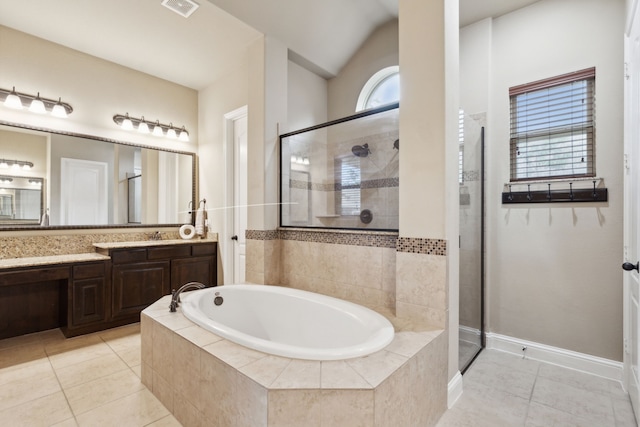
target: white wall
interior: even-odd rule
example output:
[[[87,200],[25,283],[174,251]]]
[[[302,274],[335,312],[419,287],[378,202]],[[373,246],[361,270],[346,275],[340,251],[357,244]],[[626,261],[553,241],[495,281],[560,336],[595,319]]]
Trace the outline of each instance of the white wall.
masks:
[[[622,360],[622,199],[623,23],[624,0],[542,0],[530,6],[491,21],[484,21],[461,30],[462,106],[470,113],[487,112],[487,295],[488,331],[546,344],[614,360]],[[596,172],[609,190],[609,203],[515,205],[500,205],[500,195],[504,183],[509,182],[509,87],[594,66],[596,67]]]

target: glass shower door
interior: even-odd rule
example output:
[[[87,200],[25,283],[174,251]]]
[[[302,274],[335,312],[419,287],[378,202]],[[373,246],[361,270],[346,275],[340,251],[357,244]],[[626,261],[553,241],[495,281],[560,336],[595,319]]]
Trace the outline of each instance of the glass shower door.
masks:
[[[463,373],[484,346],[484,202],[484,127],[485,115],[468,116],[461,109],[459,124],[459,164],[460,218],[459,315],[459,369]]]

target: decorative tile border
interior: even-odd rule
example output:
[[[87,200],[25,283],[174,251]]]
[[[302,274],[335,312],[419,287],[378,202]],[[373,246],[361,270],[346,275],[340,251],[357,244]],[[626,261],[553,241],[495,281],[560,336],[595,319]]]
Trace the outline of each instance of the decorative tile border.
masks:
[[[256,240],[276,240],[280,239],[278,230],[246,230],[245,235],[245,239]]]
[[[447,254],[447,241],[442,239],[411,238],[399,237],[397,245],[397,252],[401,252],[433,255],[446,256]]]
[[[394,177],[390,178],[376,179],[362,181],[360,184],[350,185],[343,185],[340,183],[331,183],[327,184],[310,182],[306,181],[290,179],[289,182],[289,187],[293,189],[298,189],[320,191],[340,191],[343,189],[352,189],[357,188],[364,189],[387,188],[392,188],[399,187],[399,177]]]
[[[318,243],[327,243],[345,245],[362,246],[388,248],[396,248],[397,233],[389,232],[370,232],[346,231],[306,230],[294,229],[296,230],[286,230],[246,230],[246,238],[253,240],[273,240],[277,239],[284,240],[304,241]]]

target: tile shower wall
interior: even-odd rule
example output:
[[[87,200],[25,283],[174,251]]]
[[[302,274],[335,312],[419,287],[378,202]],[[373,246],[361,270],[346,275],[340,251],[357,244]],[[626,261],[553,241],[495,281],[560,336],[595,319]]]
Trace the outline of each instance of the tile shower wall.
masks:
[[[396,251],[395,246],[397,237],[396,233],[354,232],[332,232],[313,230],[281,230],[268,232],[247,231],[247,281],[255,283],[278,284],[295,288],[312,291],[370,306],[383,306],[391,309],[395,309]],[[279,239],[258,240],[277,234]]]
[[[448,307],[447,276],[447,242],[439,239],[405,238],[399,238],[398,243],[396,261],[396,316],[417,319],[439,327],[446,328]]]
[[[327,228],[353,228],[387,230],[397,230],[399,223],[398,211],[399,201],[399,135],[396,109],[382,113],[284,137],[281,146],[281,154],[283,159],[281,193],[282,206],[281,223],[285,226],[297,226]],[[359,215],[365,208],[371,212],[373,220],[369,223],[362,222]],[[352,151],[353,147],[368,147],[367,156],[356,156]],[[347,191],[354,193],[347,203]]]

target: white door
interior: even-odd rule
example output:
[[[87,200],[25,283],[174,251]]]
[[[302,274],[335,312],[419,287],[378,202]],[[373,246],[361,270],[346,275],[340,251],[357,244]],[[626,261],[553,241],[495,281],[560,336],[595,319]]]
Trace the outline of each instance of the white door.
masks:
[[[230,245],[228,262],[225,271],[231,274],[226,274],[225,283],[245,283],[246,247],[245,233],[247,229],[247,143],[248,123],[247,108],[246,106],[225,115],[227,138],[227,152],[232,155],[227,155],[227,176],[232,184],[228,190],[227,202],[234,208],[226,210],[228,221],[227,233],[228,239],[226,243]]]
[[[61,190],[60,194],[61,200],[61,225],[108,225],[108,186],[107,177],[108,163],[67,158],[61,158]]]
[[[639,302],[640,298],[640,281],[638,269],[640,234],[640,122],[637,118],[640,114],[640,8],[636,8],[631,25],[628,29],[625,44],[626,77],[625,82],[625,174],[624,249],[624,286],[624,382],[629,394],[637,418],[640,419],[640,399],[639,395],[640,383],[639,357],[640,353],[640,342],[638,338],[640,330]]]

